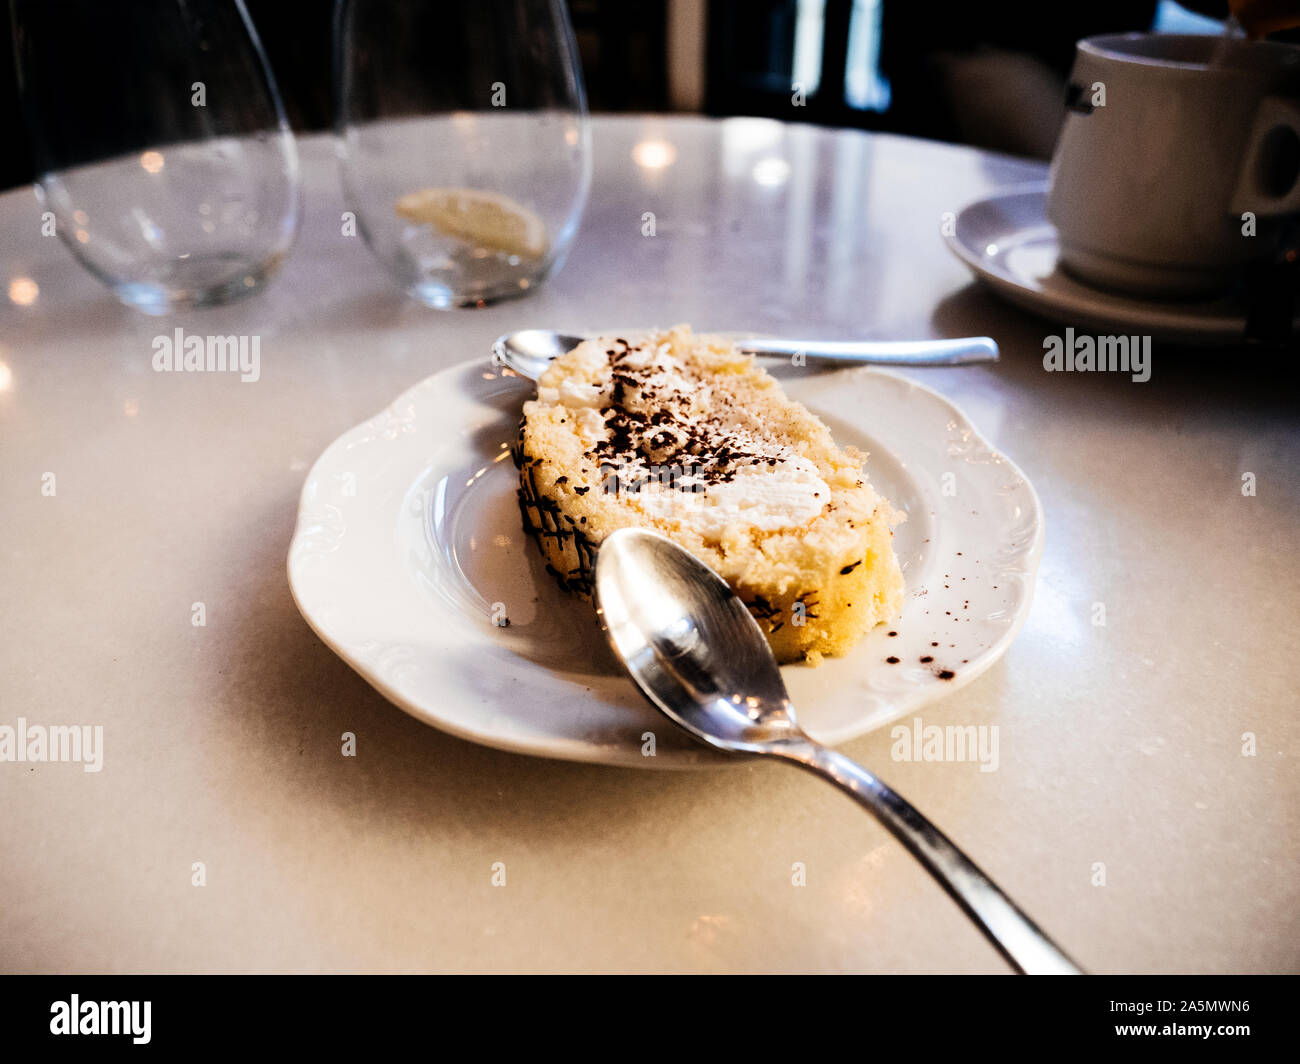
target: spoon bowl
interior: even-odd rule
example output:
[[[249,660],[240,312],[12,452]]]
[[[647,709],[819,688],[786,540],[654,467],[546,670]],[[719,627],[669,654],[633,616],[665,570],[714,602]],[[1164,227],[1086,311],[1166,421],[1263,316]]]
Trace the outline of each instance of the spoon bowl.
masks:
[[[757,753],[762,744],[788,738],[798,732],[792,705],[778,666],[755,619],[726,583],[709,567],[657,534],[624,529],[606,538],[598,552],[596,566],[597,607],[615,651],[654,705],[697,738],[728,752]]]
[[[511,369],[529,379],[536,381],[552,360],[574,349],[583,341],[582,337],[539,329],[528,329],[502,335],[495,340],[492,346],[494,361]]]

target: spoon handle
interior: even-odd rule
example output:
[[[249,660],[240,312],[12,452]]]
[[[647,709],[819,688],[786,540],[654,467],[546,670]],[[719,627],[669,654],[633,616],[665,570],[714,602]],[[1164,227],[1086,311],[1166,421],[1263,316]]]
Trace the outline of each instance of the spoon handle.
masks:
[[[774,339],[743,339],[736,344],[741,350],[756,354],[790,356],[801,354],[811,359],[870,364],[916,365],[955,365],[998,360],[998,345],[992,338],[985,336],[953,339],[937,339],[914,341],[875,341],[853,342],[823,341],[797,341]]]
[[[1084,974],[963,852],[909,803],[863,767],[844,756],[809,740],[775,744],[769,750],[834,783],[868,809],[926,868],[1019,972],[1030,974]]]

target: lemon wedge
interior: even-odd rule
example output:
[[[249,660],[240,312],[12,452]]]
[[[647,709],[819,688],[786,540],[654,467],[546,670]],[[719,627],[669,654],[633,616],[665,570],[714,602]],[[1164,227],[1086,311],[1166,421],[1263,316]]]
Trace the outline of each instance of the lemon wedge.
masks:
[[[537,259],[544,255],[547,245],[545,223],[537,214],[505,195],[487,190],[464,188],[426,188],[402,196],[396,203],[396,213],[407,220],[432,226],[440,232],[480,247],[529,259]]]

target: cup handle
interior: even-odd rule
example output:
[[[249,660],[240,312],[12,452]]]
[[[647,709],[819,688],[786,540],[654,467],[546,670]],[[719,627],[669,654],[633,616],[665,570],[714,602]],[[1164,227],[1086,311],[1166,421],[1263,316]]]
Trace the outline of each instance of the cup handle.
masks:
[[[1300,100],[1283,97],[1266,97],[1261,101],[1244,155],[1246,160],[1230,204],[1230,213],[1240,215],[1249,211],[1262,218],[1272,217],[1300,212],[1300,165],[1288,189],[1275,193],[1262,186],[1259,169],[1265,164],[1264,151],[1269,150],[1269,142],[1279,131],[1288,130],[1300,141]]]

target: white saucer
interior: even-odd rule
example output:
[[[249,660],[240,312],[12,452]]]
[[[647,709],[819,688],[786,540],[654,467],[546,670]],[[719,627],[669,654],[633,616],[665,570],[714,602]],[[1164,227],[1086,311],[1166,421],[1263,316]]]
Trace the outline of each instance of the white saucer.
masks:
[[[522,530],[515,495],[517,473],[506,450],[533,385],[482,360],[451,368],[418,384],[377,417],[347,432],[327,449],[307,476],[288,560],[289,583],[301,613],[321,638],[386,697],[419,719],[465,739],[517,752],[565,759],[652,768],[739,763],[690,740],[645,703],[609,651],[590,605],[560,591]],[[814,668],[801,665],[783,669],[802,723],[821,740],[837,744],[921,708],[976,678],[1004,652],[1028,613],[1044,534],[1039,499],[1019,469],[985,442],[961,412],[934,391],[894,374],[866,369],[822,373],[782,367],[786,391],[825,419],[839,441],[872,452],[867,468],[875,485],[909,517],[894,536],[908,591],[901,617],[871,633],[852,653]],[[655,733],[655,757],[643,756],[647,731]],[[494,603],[510,622],[505,628],[492,624]]]
[[[956,218],[955,233],[944,237],[950,249],[994,292],[1022,308],[1068,325],[1089,327],[1109,333],[1140,334],[1183,343],[1223,343],[1244,340],[1247,310],[1237,298],[1182,302],[1147,301],[1090,287],[1058,269],[1058,246],[1055,228],[1046,220],[1046,182],[1016,186],[963,208]]]

